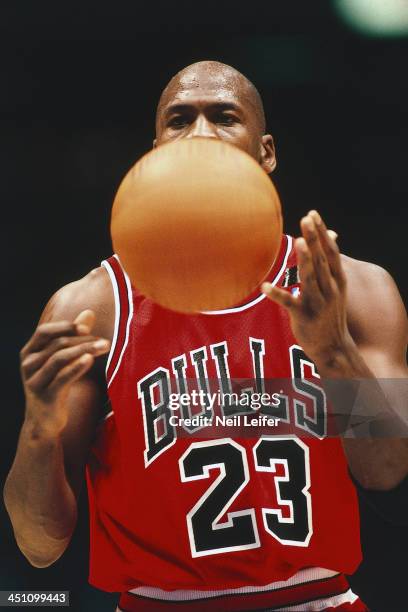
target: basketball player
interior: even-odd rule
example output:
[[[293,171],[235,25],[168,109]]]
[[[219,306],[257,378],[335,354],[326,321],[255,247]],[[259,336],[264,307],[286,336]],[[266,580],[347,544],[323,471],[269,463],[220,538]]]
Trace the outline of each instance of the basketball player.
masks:
[[[364,379],[374,382],[369,395],[359,397],[381,412],[387,400],[374,378],[403,378],[407,373],[404,355],[407,327],[405,311],[394,283],[387,273],[376,266],[340,256],[333,233],[328,232],[319,214],[313,210],[301,220],[301,238],[283,237],[280,251],[266,284],[240,305],[214,314],[181,315],[160,308],[133,289],[115,256],[83,278],[61,289],[50,300],[35,332],[21,352],[21,367],[26,396],[26,413],[14,462],[5,487],[5,501],[21,551],[35,567],[47,567],[63,554],[75,528],[78,498],[86,465],[90,504],[91,538],[90,583],[104,590],[122,592],[118,610],[160,611],[164,610],[213,611],[278,610],[365,610],[364,605],[351,591],[343,574],[353,574],[361,560],[356,493],[348,472],[367,490],[393,490],[408,472],[408,446],[404,439],[329,439],[306,412],[311,393],[298,388],[278,406],[263,406],[267,414],[279,409],[282,417],[296,422],[298,436],[274,437],[260,434],[257,439],[177,438],[169,422],[168,397],[171,390],[196,378],[204,387],[209,377],[228,387],[232,378],[246,378],[261,386],[263,379],[313,377],[315,407],[326,405],[317,370],[324,379]],[[268,174],[276,165],[272,136],[266,134],[262,103],[254,86],[233,68],[216,62],[201,62],[185,68],[167,85],[158,104],[155,146],[184,138],[204,137],[226,140],[252,155]],[[112,411],[103,416],[107,388]]]

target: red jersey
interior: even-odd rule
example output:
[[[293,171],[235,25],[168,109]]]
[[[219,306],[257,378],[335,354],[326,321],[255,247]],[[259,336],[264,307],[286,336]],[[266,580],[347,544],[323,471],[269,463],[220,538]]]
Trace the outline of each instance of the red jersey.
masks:
[[[338,580],[338,572],[353,574],[361,559],[357,500],[339,438],[327,437],[326,398],[314,366],[293,337],[286,311],[257,292],[235,308],[192,315],[178,314],[156,305],[132,287],[116,256],[103,263],[112,281],[116,312],[114,336],[107,367],[108,389],[112,410],[98,428],[87,469],[91,530],[90,582],[103,590],[140,593],[154,598],[157,592],[195,592],[207,595],[214,593],[247,593],[249,588],[263,594],[282,584],[315,583],[315,590],[323,579]],[[265,380],[291,380],[292,393],[279,393],[261,405],[263,417],[292,425],[291,433],[279,435],[263,429],[264,420],[251,435],[234,434],[225,425],[225,419],[249,418],[252,406],[241,406],[241,399],[265,392]],[[294,292],[300,291],[292,238],[284,236],[278,257],[267,279]],[[236,380],[245,380],[238,402],[233,393]],[[216,417],[224,427],[222,435],[214,435]],[[215,380],[218,387],[218,405],[212,402]],[[179,398],[178,412],[170,407],[174,398]],[[332,584],[322,595],[337,592]],[[181,403],[182,395],[190,397],[189,402]],[[190,400],[195,389],[197,402]]]

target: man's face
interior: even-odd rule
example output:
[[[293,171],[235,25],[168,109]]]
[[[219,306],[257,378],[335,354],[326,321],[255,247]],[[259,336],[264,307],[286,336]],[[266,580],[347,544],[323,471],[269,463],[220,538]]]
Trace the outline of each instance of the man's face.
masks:
[[[261,135],[254,106],[248,86],[236,76],[227,72],[209,73],[199,67],[187,72],[172,86],[166,94],[158,114],[156,129],[157,135],[155,146],[185,138],[202,137],[219,139],[234,145],[251,155],[269,172],[274,168],[270,165],[271,147],[273,152],[272,137]],[[264,157],[268,157],[267,168],[264,164]]]

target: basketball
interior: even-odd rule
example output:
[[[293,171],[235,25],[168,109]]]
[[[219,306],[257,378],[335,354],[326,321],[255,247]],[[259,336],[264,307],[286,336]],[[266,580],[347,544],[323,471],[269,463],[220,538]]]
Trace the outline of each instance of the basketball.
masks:
[[[111,232],[113,247],[134,286],[144,295],[163,307],[183,313],[224,309],[240,303],[265,279],[273,264],[280,246],[282,233],[282,217],[279,197],[268,175],[252,157],[236,147],[216,139],[192,138],[162,145],[147,154],[128,172],[120,186],[114,201],[111,220]]]

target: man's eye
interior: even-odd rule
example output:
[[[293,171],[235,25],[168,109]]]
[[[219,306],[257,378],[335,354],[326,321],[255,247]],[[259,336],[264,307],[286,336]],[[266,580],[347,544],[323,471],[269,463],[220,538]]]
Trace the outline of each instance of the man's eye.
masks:
[[[184,127],[188,122],[186,118],[181,116],[176,116],[171,119],[168,124],[170,128],[171,127],[176,129],[179,128]]]
[[[232,115],[227,115],[223,114],[218,116],[216,122],[220,124],[229,126],[234,124],[238,121],[236,117]]]

